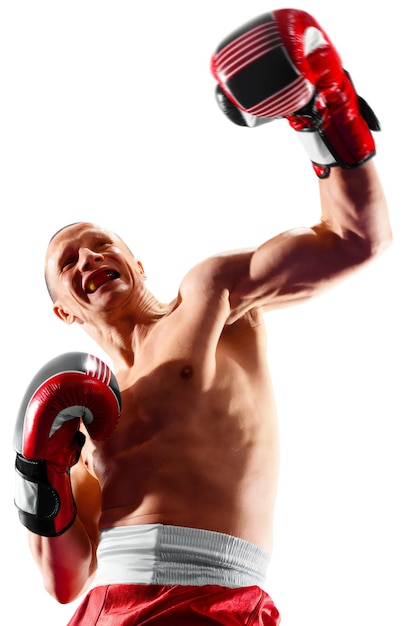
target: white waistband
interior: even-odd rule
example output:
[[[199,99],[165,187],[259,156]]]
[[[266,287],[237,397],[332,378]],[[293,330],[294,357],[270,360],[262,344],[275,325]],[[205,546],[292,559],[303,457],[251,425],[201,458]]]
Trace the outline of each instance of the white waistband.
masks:
[[[267,568],[270,560],[269,553],[255,545],[230,535],[205,530],[157,524],[118,527],[102,530],[97,552],[98,566],[94,586],[117,584],[203,585],[210,584],[232,587],[262,585],[265,581]]]

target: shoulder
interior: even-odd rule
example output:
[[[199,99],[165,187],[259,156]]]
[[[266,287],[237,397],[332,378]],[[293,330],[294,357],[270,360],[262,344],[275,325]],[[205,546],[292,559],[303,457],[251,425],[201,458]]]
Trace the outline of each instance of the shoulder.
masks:
[[[255,305],[238,312],[232,310],[231,297],[238,284],[250,279],[250,267],[255,249],[250,248],[219,253],[205,259],[190,269],[182,280],[174,309],[180,308],[184,312],[191,311],[193,316],[198,314],[205,315],[209,312],[213,316],[221,315],[224,326],[229,328],[233,326],[237,332],[251,329],[255,333],[263,332],[263,319],[262,310]]]
[[[184,278],[181,284],[181,289],[183,292],[189,289],[194,290],[196,287],[202,289],[209,287],[214,290],[233,289],[234,284],[249,272],[249,265],[255,249],[251,249],[235,250],[218,253],[205,259],[190,269]]]

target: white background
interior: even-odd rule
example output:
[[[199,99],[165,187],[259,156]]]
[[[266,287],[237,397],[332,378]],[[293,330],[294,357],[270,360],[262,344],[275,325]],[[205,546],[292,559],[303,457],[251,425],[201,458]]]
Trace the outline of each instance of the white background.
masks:
[[[0,6],[0,179],[2,284],[1,307],[2,382],[3,386],[1,456],[2,610],[15,625],[64,626],[78,603],[62,606],[47,595],[28,550],[25,529],[19,524],[14,506],[14,456],[12,438],[15,417],[26,386],[43,362],[66,350],[98,350],[78,328],[65,326],[53,316],[43,281],[43,257],[49,237],[60,227],[76,220],[92,220],[119,232],[142,261],[149,277],[148,286],[161,301],[173,299],[184,272],[197,261],[220,250],[257,245],[283,229],[315,223],[319,216],[317,182],[300,142],[284,120],[251,131],[233,126],[221,114],[213,98],[214,81],[209,70],[210,55],[220,39],[245,21],[277,6],[265,1],[235,0],[134,2],[123,1],[4,0]],[[373,106],[383,125],[376,160],[390,205],[395,242],[388,252],[370,267],[316,301],[268,315],[269,353],[280,418],[282,465],[276,517],[275,550],[267,586],[282,614],[282,626],[416,626],[416,422],[415,241],[416,218],[414,25],[405,0],[390,4],[359,1],[306,0],[296,7],[312,12],[336,44],[360,94]]]

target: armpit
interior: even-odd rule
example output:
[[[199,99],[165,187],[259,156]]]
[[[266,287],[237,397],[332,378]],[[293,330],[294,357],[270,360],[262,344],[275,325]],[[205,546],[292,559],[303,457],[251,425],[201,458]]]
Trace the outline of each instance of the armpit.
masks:
[[[257,328],[263,324],[262,313],[261,309],[258,307],[253,307],[247,311],[240,317],[238,318],[229,325],[227,326],[230,328],[236,327],[237,328],[245,328],[243,327]]]

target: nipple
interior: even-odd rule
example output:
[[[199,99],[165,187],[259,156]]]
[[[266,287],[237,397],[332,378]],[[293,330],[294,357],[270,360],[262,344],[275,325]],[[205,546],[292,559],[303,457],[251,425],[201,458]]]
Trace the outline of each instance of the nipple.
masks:
[[[180,374],[181,378],[186,379],[186,380],[191,378],[193,375],[193,367],[190,365],[185,365],[181,370]]]

